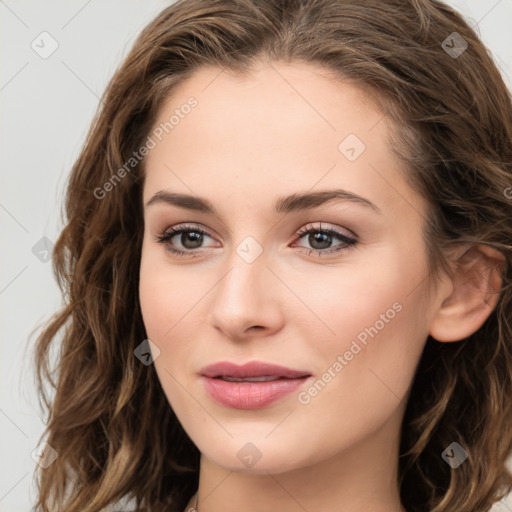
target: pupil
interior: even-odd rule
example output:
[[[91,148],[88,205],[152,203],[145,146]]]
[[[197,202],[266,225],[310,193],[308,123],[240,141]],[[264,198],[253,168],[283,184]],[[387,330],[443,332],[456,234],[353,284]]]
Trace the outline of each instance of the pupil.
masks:
[[[181,242],[183,246],[189,249],[193,249],[201,246],[202,240],[202,234],[194,232],[183,232],[181,236]],[[189,243],[191,240],[192,244],[190,246]]]
[[[314,234],[310,234],[309,237],[309,242],[313,248],[318,249],[323,249],[328,248],[330,244],[330,240],[331,236],[327,234],[323,233],[316,233]],[[320,242],[320,246],[316,246],[316,242]]]

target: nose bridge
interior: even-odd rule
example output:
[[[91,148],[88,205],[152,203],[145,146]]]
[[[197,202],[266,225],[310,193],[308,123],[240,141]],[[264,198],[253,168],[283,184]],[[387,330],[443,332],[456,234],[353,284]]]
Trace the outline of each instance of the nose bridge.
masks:
[[[277,315],[277,309],[270,296],[272,288],[268,280],[274,277],[267,267],[267,253],[259,243],[252,237],[246,237],[237,245],[233,247],[231,253],[226,261],[226,266],[228,270],[216,288],[211,312],[214,324],[223,330],[232,334],[241,333],[246,329],[253,326],[269,327],[277,317],[272,320],[271,315]]]
[[[219,299],[231,301],[229,300],[234,299],[239,306],[257,301],[260,293],[268,290],[268,286],[262,286],[263,282],[268,278],[267,259],[267,255],[262,246],[251,237],[250,241],[247,236],[242,242],[233,248],[228,260],[227,265],[230,270],[220,284],[218,294]]]

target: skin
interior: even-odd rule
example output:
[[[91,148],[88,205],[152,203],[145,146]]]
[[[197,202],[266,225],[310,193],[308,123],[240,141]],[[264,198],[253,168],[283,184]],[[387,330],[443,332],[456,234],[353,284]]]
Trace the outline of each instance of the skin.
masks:
[[[391,124],[355,85],[338,82],[323,69],[301,63],[273,63],[260,63],[246,79],[215,68],[201,70],[180,84],[162,107],[154,126],[165,121],[193,95],[199,103],[147,156],[143,199],[145,205],[160,189],[205,197],[218,209],[218,216],[157,202],[145,208],[140,281],[140,299],[147,336],[161,351],[154,364],[164,392],[185,430],[201,452],[198,511],[313,511],[388,512],[401,510],[397,481],[400,428],[412,380],[428,334],[441,341],[457,341],[478,329],[495,305],[495,298],[475,291],[500,284],[490,273],[475,273],[478,286],[444,276],[433,294],[426,294],[429,277],[423,235],[427,202],[407,185],[388,143]],[[198,373],[207,364],[228,360],[241,364],[256,359],[310,372],[314,376],[299,391],[307,390],[349,347],[358,334],[373,325],[397,302],[402,308],[337,374],[308,404],[299,403],[297,391],[263,409],[243,410],[221,406],[208,397]],[[342,188],[370,200],[380,212],[354,202],[335,201],[308,211],[275,214],[272,203],[279,195]],[[171,254],[154,239],[169,227],[192,222],[207,232],[198,256],[181,258]],[[313,246],[307,235],[299,239],[295,233],[306,225],[319,229],[320,223],[359,240],[351,249],[321,256],[306,253]],[[337,147],[351,132],[364,142],[366,149],[355,161],[349,161]],[[247,236],[252,236],[264,251],[250,264],[235,251]],[[249,441],[256,446],[262,457],[249,469],[236,454]],[[484,263],[495,255],[479,250],[471,260]],[[167,244],[186,251],[180,234]],[[334,236],[330,247],[343,243]]]

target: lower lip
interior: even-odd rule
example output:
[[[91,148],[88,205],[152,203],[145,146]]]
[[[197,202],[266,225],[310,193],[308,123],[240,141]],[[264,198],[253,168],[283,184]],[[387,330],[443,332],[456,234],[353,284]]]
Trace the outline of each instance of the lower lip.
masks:
[[[216,378],[203,377],[204,382],[207,392],[212,399],[218,403],[225,406],[240,409],[256,409],[264,407],[273,403],[285,396],[291,393],[304,384],[308,377],[289,379],[279,379],[271,381],[249,382],[231,382]]]

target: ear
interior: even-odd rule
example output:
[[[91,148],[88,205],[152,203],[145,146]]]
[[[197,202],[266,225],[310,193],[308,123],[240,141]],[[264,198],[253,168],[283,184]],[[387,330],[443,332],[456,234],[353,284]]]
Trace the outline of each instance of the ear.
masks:
[[[502,279],[500,274],[505,258],[501,252],[486,245],[479,244],[466,246],[461,256],[458,257],[454,263],[453,275],[449,278],[451,282],[451,291],[440,297],[440,304],[434,312],[430,325],[429,334],[438,341],[442,342],[459,341],[469,336],[478,330],[489,316],[498,302]]]

